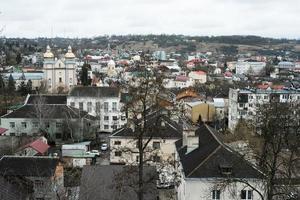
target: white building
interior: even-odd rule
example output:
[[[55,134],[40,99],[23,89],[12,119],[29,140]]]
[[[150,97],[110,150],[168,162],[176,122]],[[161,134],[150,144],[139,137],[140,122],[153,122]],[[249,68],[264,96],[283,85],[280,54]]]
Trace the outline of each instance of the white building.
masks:
[[[242,118],[246,120],[251,119],[255,116],[257,108],[262,104],[267,103],[271,101],[275,101],[285,103],[291,102],[300,101],[300,91],[294,90],[273,90],[269,88],[265,90],[259,89],[246,89],[242,90],[236,89],[230,89],[229,94],[228,117],[228,128],[233,132],[235,128],[240,119]]]
[[[182,133],[176,123],[168,118],[167,116],[154,113],[147,117],[147,126],[153,127],[151,130],[147,131],[143,139],[145,144],[150,138],[150,141],[145,151],[145,159],[148,164],[161,164],[163,163],[168,164],[172,163],[175,159],[175,155],[176,149],[174,143],[182,137]],[[110,162],[116,164],[137,164],[139,158],[137,144],[137,134],[134,130],[134,126],[130,127],[124,127],[121,129],[115,131],[110,137],[110,146],[111,150],[110,155]]]
[[[266,66],[266,64],[265,62],[251,61],[238,61],[236,64],[236,74],[254,75],[259,75],[263,73]]]
[[[63,91],[67,91],[74,86],[77,85],[76,68],[75,56],[72,52],[72,50],[70,46],[68,47],[68,51],[62,59],[58,59],[54,58],[54,54],[51,51],[50,47],[48,46],[47,45],[47,49],[44,55],[44,64],[43,68],[44,74],[44,79],[46,79],[47,83],[48,91],[52,93],[62,92]]]
[[[206,83],[207,79],[207,75],[206,72],[202,71],[193,71],[189,73],[188,76],[189,77],[193,80],[194,80],[195,83]]]
[[[67,105],[73,107],[77,108],[80,110],[85,111],[92,115],[97,117],[99,128],[98,126],[98,131],[111,132],[116,129],[121,128],[127,122],[126,118],[125,113],[121,112],[122,105],[120,101],[121,99],[121,94],[119,89],[114,87],[83,87],[79,86],[74,88],[69,92],[69,96],[67,98]]]
[[[210,199],[215,200],[261,200],[260,193],[264,196],[263,183],[263,175],[240,155],[232,150],[223,143],[217,136],[218,132],[206,125],[203,125],[196,130],[188,129],[183,131],[183,138],[176,142],[177,154],[176,153],[179,163],[180,163],[178,169],[181,173],[181,179],[177,188],[178,200],[206,200]],[[242,180],[248,183],[256,189],[256,190],[243,183],[236,182],[226,185],[225,182],[230,178]]]
[[[167,88],[178,88],[180,89],[194,86],[194,82],[195,83],[193,79],[189,77],[181,75],[178,76],[177,75],[175,79],[167,79],[167,78],[163,80],[164,87]]]

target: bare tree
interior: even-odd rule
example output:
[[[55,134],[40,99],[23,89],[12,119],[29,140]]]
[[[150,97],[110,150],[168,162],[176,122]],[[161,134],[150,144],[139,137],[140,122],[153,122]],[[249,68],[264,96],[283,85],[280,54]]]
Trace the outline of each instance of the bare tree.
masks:
[[[262,199],[270,200],[277,199],[288,199],[299,198],[299,196],[295,197],[295,194],[299,195],[299,188],[295,188],[294,180],[299,179],[299,169],[300,159],[299,155],[300,137],[300,111],[298,103],[294,102],[284,103],[272,101],[262,105],[257,109],[256,116],[250,121],[241,121],[237,127],[236,134],[243,132],[243,135],[238,137],[248,142],[251,148],[251,152],[248,151],[245,154],[245,158],[251,153],[251,157],[257,162],[253,163],[261,170],[264,175],[264,192],[258,191],[255,186],[246,180],[240,179],[228,179],[226,183],[239,182],[246,184],[253,189],[257,191]]]

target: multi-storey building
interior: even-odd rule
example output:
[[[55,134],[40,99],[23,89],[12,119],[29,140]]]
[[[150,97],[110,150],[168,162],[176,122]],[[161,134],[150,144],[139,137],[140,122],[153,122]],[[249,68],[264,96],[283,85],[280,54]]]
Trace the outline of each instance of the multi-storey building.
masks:
[[[230,89],[229,94],[229,99],[228,128],[233,132],[239,120],[243,119],[247,120],[254,119],[257,110],[262,104],[267,103],[274,101],[278,102],[285,103],[300,101],[300,90],[283,90],[285,89],[278,90],[274,90],[269,88],[264,90],[262,89]]]
[[[68,91],[72,86],[77,85],[76,67],[75,56],[72,52],[72,50],[70,46],[68,47],[68,51],[62,59],[58,59],[54,58],[54,54],[51,51],[50,47],[48,46],[47,45],[47,49],[44,55],[44,63],[43,67],[44,73],[44,78],[46,79],[47,83],[48,91],[52,93],[54,93],[62,91]]]
[[[264,70],[266,66],[266,63],[264,62],[260,62],[252,60],[248,61],[238,61],[236,64],[236,74],[256,75],[261,75],[259,74],[264,73],[263,69]]]
[[[67,105],[73,107],[77,108],[80,110],[85,111],[92,115],[97,117],[98,123],[98,131],[105,132],[110,132],[123,126],[127,122],[125,114],[121,110],[122,106],[120,101],[121,97],[119,88],[111,87],[95,87],[75,87],[71,90],[67,99]]]

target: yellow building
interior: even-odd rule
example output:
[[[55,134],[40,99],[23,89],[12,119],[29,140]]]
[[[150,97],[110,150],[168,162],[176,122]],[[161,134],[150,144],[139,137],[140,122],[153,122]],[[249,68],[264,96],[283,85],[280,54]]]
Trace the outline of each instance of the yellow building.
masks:
[[[204,122],[209,122],[213,121],[215,113],[215,108],[213,104],[214,103],[209,103],[201,101],[196,101],[198,102],[190,102],[186,103],[186,115],[193,123],[197,123],[199,120],[199,119]]]

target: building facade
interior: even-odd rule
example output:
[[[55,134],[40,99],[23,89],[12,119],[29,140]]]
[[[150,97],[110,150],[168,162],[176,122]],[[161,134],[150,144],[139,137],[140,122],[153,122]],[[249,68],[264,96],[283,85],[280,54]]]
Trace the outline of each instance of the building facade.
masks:
[[[98,126],[97,130],[101,132],[111,132],[116,129],[121,128],[127,121],[125,113],[121,111],[122,107],[120,90],[118,88],[110,87],[74,87],[70,92],[67,98],[67,105],[89,113],[90,114],[96,117],[98,122]]]
[[[69,51],[65,54],[64,58],[58,59],[55,58],[49,46],[47,46],[47,50],[44,54],[44,65],[43,63],[44,78],[47,82],[48,92],[52,93],[63,92],[67,91],[74,86],[77,85],[76,67],[75,56],[72,52],[72,49],[69,45],[68,50]]]
[[[256,112],[260,105],[274,101],[284,103],[289,103],[296,102],[300,101],[300,91],[296,90],[286,90],[282,89],[278,90],[274,90],[270,88],[265,89],[242,89],[244,90],[236,89],[230,89],[229,94],[228,117],[228,128],[233,132],[240,119],[253,120],[255,116]]]

